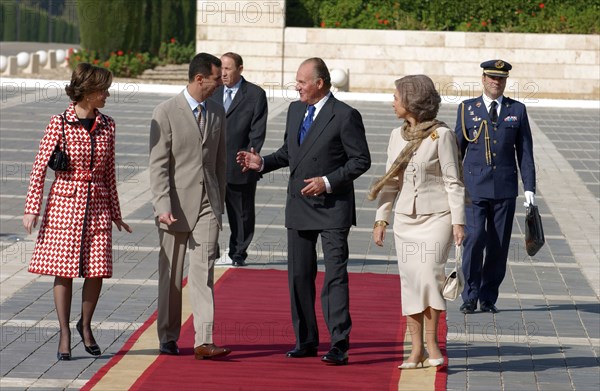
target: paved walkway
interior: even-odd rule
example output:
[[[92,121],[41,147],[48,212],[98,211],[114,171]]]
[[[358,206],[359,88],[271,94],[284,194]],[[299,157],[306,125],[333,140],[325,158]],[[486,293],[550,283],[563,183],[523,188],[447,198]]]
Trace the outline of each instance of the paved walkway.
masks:
[[[598,109],[568,109],[530,107],[538,169],[538,200],[548,242],[534,258],[527,257],[523,247],[524,208],[519,207],[515,219],[508,271],[498,303],[501,312],[497,315],[478,313],[464,317],[458,310],[459,302],[448,303],[449,390],[586,390],[599,388],[600,316],[598,166],[600,114]],[[141,93],[131,89],[111,92],[105,112],[117,120],[117,175],[124,219],[134,228],[134,234],[114,233],[114,277],[106,281],[94,319],[95,336],[104,353],[97,360],[85,353],[73,327],[73,362],[55,362],[58,331],[52,296],[52,278],[27,273],[27,263],[33,249],[35,235],[25,236],[21,220],[29,173],[41,134],[51,114],[61,112],[67,104],[67,97],[51,83],[30,88],[3,78],[0,99],[0,164],[2,175],[0,191],[0,304],[0,386],[3,390],[79,388],[115,354],[127,339],[156,309],[157,279],[157,242],[148,187],[147,158],[148,125],[152,109],[171,95],[159,93]],[[373,159],[372,168],[356,182],[358,224],[350,233],[350,271],[397,274],[395,251],[390,241],[382,249],[371,242],[371,228],[375,212],[375,203],[366,200],[367,189],[373,180],[384,173],[386,148],[390,130],[400,124],[393,114],[390,103],[365,100],[351,102],[363,115]],[[283,227],[287,174],[282,170],[265,176],[259,184],[257,194],[257,230],[250,250],[249,267],[286,269],[286,235]],[[263,152],[267,153],[281,146],[288,100],[271,98],[267,139]],[[75,280],[72,319],[74,325],[79,317],[81,280]],[[443,105],[439,117],[453,127],[456,102]],[[229,232],[227,226],[220,236],[221,247],[226,247]]]

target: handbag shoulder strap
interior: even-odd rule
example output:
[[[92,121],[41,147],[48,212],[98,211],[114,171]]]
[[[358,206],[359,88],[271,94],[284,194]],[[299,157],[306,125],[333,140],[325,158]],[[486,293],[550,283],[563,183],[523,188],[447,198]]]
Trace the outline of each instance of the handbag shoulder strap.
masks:
[[[63,149],[66,153],[67,149],[65,132],[65,121],[66,111],[61,115],[62,131],[62,139]]]

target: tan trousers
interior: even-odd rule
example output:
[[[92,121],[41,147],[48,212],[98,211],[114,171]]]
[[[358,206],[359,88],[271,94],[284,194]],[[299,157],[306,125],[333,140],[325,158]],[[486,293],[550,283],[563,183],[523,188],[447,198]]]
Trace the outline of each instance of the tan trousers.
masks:
[[[159,266],[158,264],[159,279],[157,331],[160,343],[165,343],[171,341],[178,341],[182,322],[182,281],[184,261],[187,248],[189,247],[188,289],[190,294],[195,333],[195,347],[205,343],[213,343],[214,303],[213,290],[214,270],[219,228],[204,190],[201,210],[197,224],[192,232],[176,232],[158,229],[160,243]]]

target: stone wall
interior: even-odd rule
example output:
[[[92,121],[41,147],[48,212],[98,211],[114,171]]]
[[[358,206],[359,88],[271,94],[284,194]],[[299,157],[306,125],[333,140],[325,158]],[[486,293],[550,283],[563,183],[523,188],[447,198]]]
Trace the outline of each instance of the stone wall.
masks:
[[[198,0],[197,49],[219,55],[227,51],[235,51],[243,56],[245,64],[244,75],[250,80],[267,87],[290,88],[293,84],[297,67],[303,59],[315,56],[323,57],[329,67],[347,70],[349,77],[349,90],[359,92],[392,92],[394,80],[405,75],[423,73],[429,75],[438,85],[442,95],[476,96],[481,92],[481,69],[478,65],[484,60],[500,58],[513,64],[506,94],[520,100],[543,98],[600,99],[600,35],[577,35],[449,32],[289,28],[285,27],[285,0],[268,1],[212,1]]]

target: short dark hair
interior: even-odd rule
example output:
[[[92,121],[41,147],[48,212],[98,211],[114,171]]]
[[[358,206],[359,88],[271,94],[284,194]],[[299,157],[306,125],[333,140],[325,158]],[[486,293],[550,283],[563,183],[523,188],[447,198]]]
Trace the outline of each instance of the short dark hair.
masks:
[[[75,102],[79,102],[88,94],[97,91],[108,90],[112,83],[112,74],[108,69],[95,66],[91,64],[82,62],[78,64],[72,74],[70,84],[64,88],[70,99]]]
[[[193,58],[189,66],[188,77],[188,81],[192,82],[197,74],[200,74],[205,77],[209,77],[212,73],[212,66],[221,68],[221,63],[220,59],[211,54],[205,53],[197,53]]]
[[[439,110],[441,98],[432,80],[427,75],[409,75],[395,81],[395,85],[400,95],[400,102],[405,108],[409,112],[414,115],[419,122],[427,121],[435,119]]]
[[[234,61],[236,68],[238,68],[243,65],[243,60],[241,56],[239,54],[231,52],[227,52],[222,55],[222,57],[226,57],[230,58]]]
[[[330,74],[328,68],[323,59],[318,57],[315,57],[304,60],[301,65],[308,63],[312,63],[314,67],[315,75],[315,79],[322,79],[324,83],[326,89],[331,89],[331,81]]]

